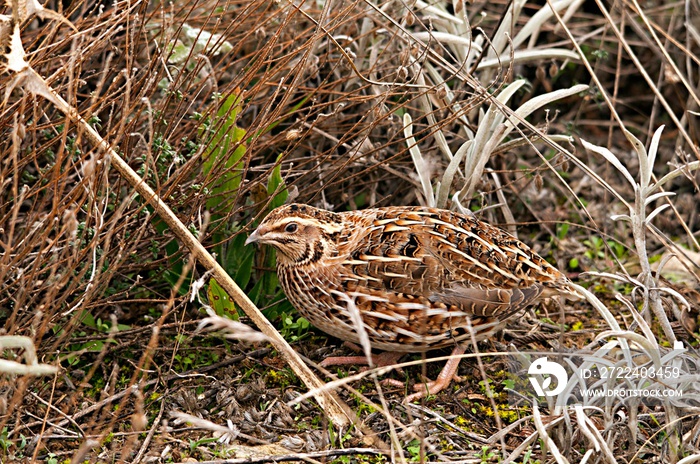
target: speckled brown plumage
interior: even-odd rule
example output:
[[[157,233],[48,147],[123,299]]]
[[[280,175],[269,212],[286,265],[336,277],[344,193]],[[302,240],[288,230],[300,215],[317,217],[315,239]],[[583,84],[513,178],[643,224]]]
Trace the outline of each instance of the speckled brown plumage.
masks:
[[[359,342],[349,307],[359,310],[362,324],[374,349],[402,352],[421,352],[452,345],[471,338],[469,327],[473,327],[476,340],[483,340],[502,328],[509,317],[543,297],[557,293],[576,294],[567,278],[524,244],[509,234],[476,218],[445,210],[419,207],[390,207],[335,213],[305,205],[293,204],[277,208],[268,215],[247,241],[269,244],[277,249],[277,270],[280,283],[290,301],[313,325],[342,340]]]

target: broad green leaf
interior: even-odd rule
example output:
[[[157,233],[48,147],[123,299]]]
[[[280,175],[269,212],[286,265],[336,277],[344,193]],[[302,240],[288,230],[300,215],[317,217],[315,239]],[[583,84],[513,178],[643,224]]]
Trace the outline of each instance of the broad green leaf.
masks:
[[[218,214],[224,215],[233,209],[233,203],[229,199],[235,198],[242,179],[244,163],[243,159],[246,153],[246,146],[244,140],[246,133],[244,129],[237,127],[235,123],[238,115],[242,109],[242,99],[235,91],[225,99],[218,110],[215,120],[201,126],[199,130],[200,137],[204,139],[207,148],[203,156],[203,171],[206,176],[215,175],[216,179],[212,187],[206,206],[210,210]],[[234,151],[229,149],[236,145]]]
[[[92,328],[93,329],[97,329],[97,324],[92,314],[85,310],[84,309],[81,313],[80,318],[80,322],[88,327]]]
[[[239,320],[238,313],[234,304],[230,299],[228,294],[226,292],[213,277],[209,282],[207,290],[207,296],[209,304],[219,316],[229,316],[234,320]]]

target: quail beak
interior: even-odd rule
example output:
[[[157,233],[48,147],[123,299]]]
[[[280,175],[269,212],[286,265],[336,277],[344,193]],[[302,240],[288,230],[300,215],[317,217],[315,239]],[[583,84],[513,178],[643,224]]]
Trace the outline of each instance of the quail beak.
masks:
[[[261,234],[259,233],[259,229],[256,229],[253,233],[252,232],[245,242],[245,245],[248,245],[252,243],[258,243],[261,238]]]

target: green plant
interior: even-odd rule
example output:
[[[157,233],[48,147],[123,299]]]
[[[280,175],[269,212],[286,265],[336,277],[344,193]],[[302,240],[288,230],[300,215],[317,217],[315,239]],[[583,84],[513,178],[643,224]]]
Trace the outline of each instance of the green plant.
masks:
[[[70,345],[70,353],[62,360],[74,367],[80,365],[83,360],[80,355],[85,352],[91,352],[95,353],[100,352],[104,349],[105,343],[116,343],[110,338],[89,340],[84,343],[74,343]],[[114,329],[111,321],[104,321],[100,318],[95,318],[88,310],[84,310],[79,313],[79,320],[82,325],[91,329],[95,332],[106,334],[112,333],[112,330],[121,331],[131,329],[130,325],[118,324]],[[73,333],[74,336],[80,337],[84,337],[88,335],[87,331],[80,330]],[[53,328],[56,335],[62,334],[58,325]]]
[[[538,460],[531,460],[532,455],[533,453],[532,449],[528,449],[523,455],[523,457],[522,464],[538,464],[541,462]]]
[[[627,248],[620,242],[613,240],[608,240],[606,241],[597,236],[592,236],[582,242],[588,249],[583,253],[589,260],[606,259],[606,251],[610,251],[616,258],[621,259],[627,254]]]
[[[7,452],[12,445],[13,443],[12,441],[8,439],[8,431],[7,427],[3,427],[2,432],[0,432],[0,449],[1,447],[4,452]]]
[[[206,120],[199,127],[199,138],[206,148],[202,156],[203,162],[202,170],[205,177],[205,183],[212,186],[205,206],[219,217],[213,218],[214,222],[223,215],[233,210],[234,202],[232,201],[236,196],[242,180],[246,147],[244,140],[247,132],[236,125],[236,120],[242,109],[242,100],[236,91],[223,100],[213,120]]]
[[[247,132],[236,125],[236,120],[242,109],[242,100],[237,92],[233,92],[224,99],[213,118],[201,121],[198,132],[200,144],[206,147],[202,155],[203,163],[202,167],[206,188],[198,184],[197,188],[207,195],[206,207],[211,211],[212,226],[216,231],[211,238],[216,243],[222,243],[228,237],[234,234],[236,230],[225,227],[222,223],[234,209],[235,202],[242,179],[246,146],[244,139]],[[159,271],[170,284],[174,285],[179,281],[184,269],[184,263],[181,256],[178,242],[173,239],[164,246],[168,262],[166,269]],[[158,163],[159,169],[176,161],[182,159],[163,138],[159,137],[154,141],[154,149],[160,154]],[[169,228],[163,220],[156,216],[151,220],[156,230],[160,235]],[[178,290],[180,294],[185,294],[189,289],[190,276]],[[190,154],[197,152],[193,145],[189,143],[188,147]],[[236,243],[236,250],[242,249],[242,243]],[[159,251],[156,247],[154,254],[157,258]],[[220,250],[214,250],[221,257]],[[152,208],[148,207],[149,211],[153,212]]]
[[[268,250],[257,256],[261,256],[258,268],[264,269],[259,275],[254,285],[248,292],[248,296],[256,305],[267,307],[263,312],[269,320],[275,320],[282,315],[283,325],[282,335],[286,337],[291,341],[297,341],[309,327],[308,322],[302,318],[295,321],[289,321],[285,314],[293,311],[291,305],[287,302],[281,289],[278,284],[277,273],[273,271],[276,260],[274,250]],[[227,242],[225,237],[214,234],[213,238],[215,242],[219,243],[214,250],[219,258],[219,262],[241,288],[247,288],[251,280],[256,257],[256,249],[251,246],[245,246],[246,234],[238,233],[240,226],[235,223],[228,235],[234,235],[233,239]],[[281,154],[267,182],[267,193],[270,199],[268,211],[282,205],[287,199],[289,194],[281,172]],[[234,305],[224,295],[225,293],[215,281],[210,281],[208,293],[211,298],[210,303],[218,315],[229,314],[235,319]]]
[[[560,223],[556,225],[556,236],[559,241],[564,240],[569,230],[570,225],[567,223]]]
[[[410,462],[417,462],[421,460],[421,444],[419,440],[415,439],[408,444],[406,450],[410,456]]]
[[[478,455],[479,459],[481,459],[482,464],[485,463],[492,462],[496,456],[495,452],[491,450],[489,446],[483,445],[480,454]]]
[[[281,333],[284,338],[291,342],[297,342],[309,335],[310,323],[305,317],[299,317],[295,320],[291,315],[282,312],[281,316],[282,326]]]
[[[229,296],[224,289],[220,286],[216,280],[211,278],[207,287],[207,299],[209,304],[219,316],[226,316],[233,320],[238,320],[239,316],[234,303],[231,301]]]
[[[199,367],[204,367],[219,361],[219,355],[216,351],[205,349],[190,349],[184,342],[181,350],[174,354],[175,368],[178,372],[184,372]]]
[[[188,440],[190,452],[192,452],[196,451],[198,447],[204,444],[215,443],[217,440],[217,438],[202,438],[204,439],[194,440]]]
[[[595,50],[591,52],[591,56],[597,60],[600,61],[607,61],[609,58],[609,54],[606,50],[598,49],[600,50]]]
[[[105,333],[109,333],[112,329],[112,323],[108,321],[104,321],[100,318],[95,319],[93,315],[87,311],[83,310],[80,315],[80,322],[86,326],[95,330],[99,332]],[[116,330],[119,331],[128,330],[131,328],[129,325],[121,324],[117,324]]]
[[[242,101],[240,96],[235,92],[224,99],[213,120],[206,120],[200,125],[199,134],[206,147],[203,157],[204,161],[203,170],[206,185],[211,184],[206,179],[217,179],[208,190],[207,208],[212,212],[212,226],[217,231],[212,234],[212,240],[217,244],[214,249],[220,263],[241,288],[246,288],[250,282],[255,260],[255,248],[245,246],[246,236],[240,232],[241,228],[239,224],[224,225],[222,221],[227,220],[235,205],[233,200],[238,196],[244,166],[246,151],[245,137],[247,132],[234,124],[242,109]],[[248,293],[249,298],[257,305],[264,301],[279,301],[283,298],[274,272],[263,272],[253,287]],[[268,180],[267,193],[270,198],[269,210],[283,204],[289,195],[281,173],[281,155]],[[209,302],[219,315],[227,314],[236,319],[235,307],[215,280],[210,282],[208,290]],[[274,253],[267,253],[262,268],[273,268],[275,261]],[[233,240],[226,240],[233,235]]]

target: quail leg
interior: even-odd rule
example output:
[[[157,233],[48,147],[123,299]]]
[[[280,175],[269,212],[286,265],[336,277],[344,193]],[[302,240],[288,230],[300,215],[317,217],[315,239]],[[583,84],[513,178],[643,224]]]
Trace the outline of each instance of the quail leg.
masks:
[[[450,358],[445,365],[435,381],[428,382],[427,384],[416,385],[416,388],[421,390],[411,395],[406,398],[405,402],[412,402],[430,395],[435,395],[450,385],[457,371],[461,359],[460,355],[464,354],[465,350],[465,346],[457,345],[452,352]]]

